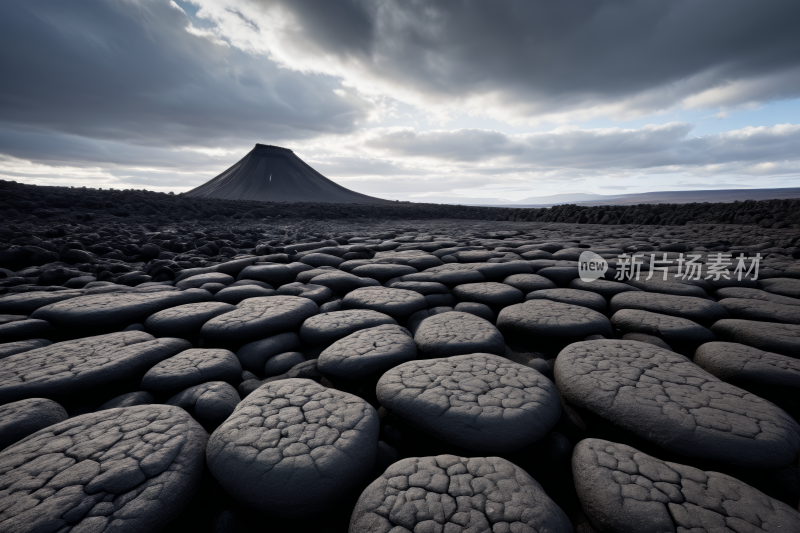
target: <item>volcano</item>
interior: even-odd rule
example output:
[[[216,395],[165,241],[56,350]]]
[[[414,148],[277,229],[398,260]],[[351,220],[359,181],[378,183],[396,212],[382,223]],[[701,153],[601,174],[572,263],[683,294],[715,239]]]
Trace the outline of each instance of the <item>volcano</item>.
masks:
[[[252,200],[270,202],[312,202],[378,204],[390,203],[390,201],[369,196],[355,192],[335,183],[312,168],[289,149],[270,145],[256,144],[253,150],[235,164],[213,179],[200,186],[185,193],[189,197],[196,197],[235,200]]]

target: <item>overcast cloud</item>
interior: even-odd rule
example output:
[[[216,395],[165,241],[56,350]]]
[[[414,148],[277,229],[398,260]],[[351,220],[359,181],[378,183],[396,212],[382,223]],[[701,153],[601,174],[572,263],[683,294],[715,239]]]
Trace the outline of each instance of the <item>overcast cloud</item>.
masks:
[[[327,176],[358,191],[389,198],[524,197],[566,191],[613,193],[686,188],[800,186],[800,37],[796,27],[800,9],[798,2],[720,0],[531,2],[340,0],[137,0],[7,0],[0,3],[0,178],[35,183],[187,190],[207,180],[237,161],[257,142],[288,146]],[[776,117],[770,106],[786,110]]]
[[[568,119],[611,114],[620,118],[649,114],[677,106],[698,107],[732,106],[800,96],[800,44],[796,22],[800,17],[800,6],[797,2],[737,0],[640,0],[537,2],[531,0],[422,2],[391,0],[189,0],[202,9],[197,15],[212,23],[213,34],[247,51],[267,54],[287,68],[335,75],[361,90],[452,110],[467,106],[471,112],[519,122]]]
[[[274,63],[186,32],[190,19],[180,8],[162,0],[62,2],[58,0],[13,0],[0,3],[0,50],[3,76],[0,117],[4,126],[14,129],[55,133],[159,147],[201,146],[210,148],[229,147],[244,138],[304,139],[324,132],[350,132],[369,110],[366,102],[338,89],[339,81],[324,75],[305,75],[277,67]]]

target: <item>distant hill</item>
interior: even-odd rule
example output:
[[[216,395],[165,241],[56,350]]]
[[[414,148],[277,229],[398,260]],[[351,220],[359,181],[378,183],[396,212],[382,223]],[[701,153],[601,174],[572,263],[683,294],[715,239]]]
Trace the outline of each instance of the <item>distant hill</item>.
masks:
[[[600,201],[610,200],[618,197],[620,195],[603,195],[591,193],[564,193],[540,197],[531,197],[513,202],[513,205],[540,205],[544,204],[553,205],[569,203]]]
[[[556,205],[573,204],[587,206],[615,205],[658,204],[679,204],[708,202],[713,203],[728,203],[736,201],[786,199],[800,199],[800,188],[776,188],[772,189],[737,189],[715,190],[669,191],[616,195],[602,195],[577,193],[573,194],[569,193],[542,197],[533,197],[515,202],[498,203],[466,202],[462,205],[477,205],[499,207],[516,207],[520,208],[549,207]]]
[[[256,144],[254,148],[239,161],[218,176],[202,185],[185,193],[184,196],[192,198],[212,198],[230,200],[255,200],[265,202],[303,202],[381,204],[391,203],[390,201],[369,196],[350,190],[330,180],[312,168],[289,149],[268,145]]]

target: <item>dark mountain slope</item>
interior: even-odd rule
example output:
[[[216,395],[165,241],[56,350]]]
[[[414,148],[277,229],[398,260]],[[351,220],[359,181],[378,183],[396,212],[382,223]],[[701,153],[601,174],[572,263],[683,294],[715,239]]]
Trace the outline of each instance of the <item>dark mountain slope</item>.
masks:
[[[239,161],[221,174],[208,182],[186,193],[184,196],[233,200],[252,200],[268,202],[308,202],[382,204],[391,202],[352,191],[333,182],[312,168],[289,149],[268,145],[256,144],[255,148]]]

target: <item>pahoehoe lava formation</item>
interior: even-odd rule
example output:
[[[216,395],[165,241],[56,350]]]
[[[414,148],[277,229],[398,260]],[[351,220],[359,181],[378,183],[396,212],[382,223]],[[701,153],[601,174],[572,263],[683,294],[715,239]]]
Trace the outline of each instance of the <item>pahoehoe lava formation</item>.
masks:
[[[377,204],[389,203],[389,201],[357,193],[335,183],[312,168],[289,149],[268,145],[257,144],[244,158],[210,181],[186,193],[185,196],[234,200],[251,200],[277,202],[311,202]]]

